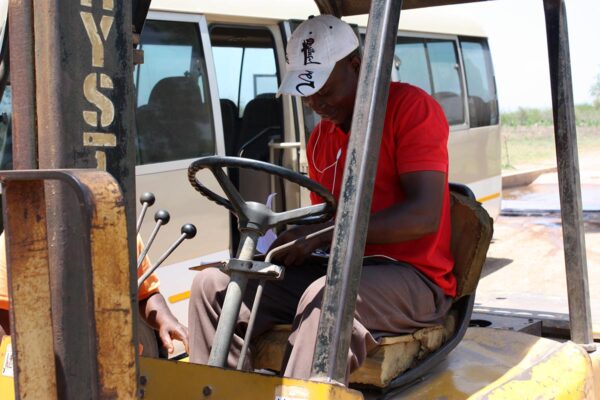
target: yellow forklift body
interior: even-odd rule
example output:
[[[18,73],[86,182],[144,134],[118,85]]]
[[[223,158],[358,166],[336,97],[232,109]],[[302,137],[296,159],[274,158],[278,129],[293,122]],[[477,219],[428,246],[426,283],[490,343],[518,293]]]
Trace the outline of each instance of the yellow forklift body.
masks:
[[[411,387],[392,398],[413,399],[569,399],[600,399],[597,387],[600,380],[600,355],[598,351],[588,354],[579,346],[569,341],[563,343],[523,333],[485,328],[469,328],[461,344],[448,356],[447,360],[432,372],[428,379]],[[140,362],[140,389],[144,399],[189,398],[232,399],[275,399],[282,398],[298,400],[310,399],[329,400],[358,400],[363,398],[362,393],[339,386],[324,383],[271,376],[193,364],[141,357]],[[1,372],[0,377],[0,391],[3,400],[14,400],[14,388],[10,337],[5,337],[0,347]]]
[[[417,384],[403,392],[398,398],[407,399],[540,399],[599,399],[595,386],[600,382],[600,355],[598,351],[589,354],[581,347],[570,341],[560,342],[523,333],[518,332],[485,328],[469,328],[462,342],[449,355],[446,361],[439,365],[426,380]]]
[[[10,336],[4,336],[0,345],[0,394],[2,399],[10,400],[14,399],[14,381],[13,377],[14,375],[12,351]]]
[[[259,374],[243,371],[228,370],[216,367],[141,357],[140,362],[140,389],[143,393],[143,399],[199,399],[222,400],[235,399],[239,400],[268,399],[276,400],[280,399],[299,400],[317,399],[322,400],[359,400],[364,398],[360,392],[338,385],[327,383]]]

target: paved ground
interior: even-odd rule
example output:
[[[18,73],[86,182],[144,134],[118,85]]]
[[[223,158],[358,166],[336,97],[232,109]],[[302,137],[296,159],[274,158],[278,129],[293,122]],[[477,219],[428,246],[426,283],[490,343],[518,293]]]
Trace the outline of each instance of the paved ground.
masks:
[[[499,216],[496,222],[493,242],[488,253],[488,258],[478,290],[476,301],[478,305],[486,307],[533,310],[557,313],[568,313],[568,308],[561,223],[559,213],[556,211],[534,216]],[[596,332],[600,332],[600,259],[600,154],[591,153],[580,158],[580,171],[582,183],[589,283],[592,305],[592,314]],[[523,210],[532,209],[558,210],[558,197],[557,174],[544,174],[534,182],[531,187],[512,190],[504,192],[503,208],[519,209]]]

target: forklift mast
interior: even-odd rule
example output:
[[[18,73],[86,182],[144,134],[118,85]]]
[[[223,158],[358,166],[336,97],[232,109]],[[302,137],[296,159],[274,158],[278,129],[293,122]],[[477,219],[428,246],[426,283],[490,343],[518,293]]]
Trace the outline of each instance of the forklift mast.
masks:
[[[133,66],[134,60],[134,37],[139,38],[149,6],[150,0],[116,1],[112,0],[42,1],[25,0],[9,2],[10,64],[13,99],[13,153],[15,169],[95,169],[107,171],[115,178],[123,194],[131,276],[130,293],[135,293],[135,160]],[[63,181],[46,182],[46,201],[48,225],[50,272],[52,299],[52,324],[54,332],[59,398],[94,398],[92,391],[94,375],[86,366],[93,357],[93,348],[85,339],[92,336],[93,322],[83,323],[91,294],[77,283],[80,275],[88,273],[81,267],[85,264],[85,255],[81,245],[83,225],[79,213],[73,211],[79,208],[80,202]]]

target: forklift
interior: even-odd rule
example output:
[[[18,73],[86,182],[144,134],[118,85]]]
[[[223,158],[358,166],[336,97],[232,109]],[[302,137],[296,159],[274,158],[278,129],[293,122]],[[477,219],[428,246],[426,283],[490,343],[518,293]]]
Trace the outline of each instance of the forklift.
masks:
[[[236,258],[221,266],[231,274],[230,288],[208,366],[139,356],[137,350],[137,289],[135,253],[135,169],[133,64],[143,62],[143,54],[136,49],[150,4],[149,0],[10,1],[8,11],[9,47],[3,45],[0,83],[11,77],[13,113],[12,124],[13,170],[0,172],[9,279],[11,337],[4,340],[0,349],[2,399],[118,399],[146,398],[302,400],[306,399],[481,398],[600,398],[600,361],[592,330],[572,94],[565,0],[543,0],[547,29],[568,292],[571,341],[559,341],[516,332],[469,326],[477,283],[493,231],[491,221],[466,187],[451,184],[453,244],[459,289],[449,321],[434,333],[422,332],[384,342],[370,358],[381,362],[348,386],[344,385],[347,355],[366,236],[373,185],[380,142],[399,18],[403,9],[458,4],[465,0],[315,0],[321,13],[339,16],[370,14],[356,103],[348,152],[357,155],[344,169],[343,185],[355,185],[337,204],[327,192],[304,176],[267,163],[233,157],[203,157],[191,163],[187,179],[196,190],[234,212],[240,222],[240,249]],[[309,380],[299,380],[256,371],[227,370],[225,363],[241,291],[249,278],[277,279],[284,273],[280,266],[252,259],[257,234],[271,228],[300,221],[309,222],[327,218],[338,209],[316,346]],[[276,213],[243,201],[222,168],[254,168],[301,185],[329,200],[323,205]],[[227,198],[206,188],[196,175],[202,168],[212,171]],[[404,350],[410,340],[417,341],[417,352],[408,358]],[[265,338],[265,348],[274,349],[275,338]],[[376,380],[367,379],[375,370]]]

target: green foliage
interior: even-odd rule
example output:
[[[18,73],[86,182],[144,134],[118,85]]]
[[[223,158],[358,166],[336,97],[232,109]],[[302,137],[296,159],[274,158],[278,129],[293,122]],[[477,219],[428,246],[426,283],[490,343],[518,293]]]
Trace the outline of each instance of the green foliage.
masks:
[[[507,170],[523,168],[530,168],[534,166],[545,166],[556,165],[554,132],[552,126],[524,126],[510,127],[505,125],[501,127],[502,145],[502,169]],[[579,126],[577,129],[577,142],[580,155],[591,153],[600,154],[600,126],[596,126]]]
[[[596,76],[596,80],[595,84],[591,87],[590,94],[593,96],[594,100],[594,106],[596,109],[600,109],[600,73]]]
[[[525,127],[548,126],[552,126],[553,122],[552,109],[519,108],[517,111],[501,114],[501,125],[510,127],[527,126]],[[600,105],[594,106],[585,104],[575,106],[576,122],[577,126],[600,126]],[[598,90],[600,93],[600,82],[598,82]]]

